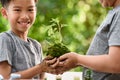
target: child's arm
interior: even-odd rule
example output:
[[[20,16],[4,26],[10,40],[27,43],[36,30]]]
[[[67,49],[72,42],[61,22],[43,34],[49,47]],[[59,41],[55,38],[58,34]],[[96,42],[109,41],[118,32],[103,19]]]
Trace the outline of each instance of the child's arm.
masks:
[[[50,67],[50,66],[46,64],[46,60],[43,60],[43,62],[35,66],[28,69],[22,71],[16,72],[16,74],[20,74],[21,77],[19,78],[24,79],[31,79],[35,76],[39,74],[41,74],[42,77],[40,78],[44,78],[43,73],[45,72],[49,72],[54,73],[54,69]],[[11,72],[12,68],[8,63],[7,61],[3,61],[5,62],[0,62],[0,76],[1,74],[4,78],[5,79],[9,79],[11,74],[13,74]],[[51,60],[50,61],[51,65],[52,64],[56,62],[56,58],[55,58]]]
[[[7,61],[2,61],[4,62],[0,62],[0,76],[1,74],[4,78],[9,79],[10,77],[11,71],[11,67],[8,63]]]
[[[33,67],[22,71],[16,72],[16,73],[21,75],[21,79],[30,79],[36,75],[43,72],[42,71],[41,69],[43,69],[38,65],[37,65]],[[3,61],[5,62],[0,62],[0,75],[2,75],[4,79],[9,79],[11,74],[13,74],[11,72],[12,68],[8,63],[7,61]],[[23,64],[23,66],[24,66],[24,65]]]
[[[45,80],[45,73],[41,73],[40,76],[40,80]]]

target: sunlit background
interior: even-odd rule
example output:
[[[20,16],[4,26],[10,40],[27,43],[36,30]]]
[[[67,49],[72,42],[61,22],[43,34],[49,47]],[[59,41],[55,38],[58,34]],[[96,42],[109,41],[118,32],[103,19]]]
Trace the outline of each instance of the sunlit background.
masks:
[[[44,50],[44,48],[46,36],[45,34],[47,30],[46,30],[50,22],[51,18],[57,18],[60,20],[61,24],[66,24],[67,26],[63,28],[62,29],[62,33],[64,44],[72,51],[74,51],[80,54],[86,54],[86,52],[93,37],[96,31],[96,30],[99,26],[99,25],[104,18],[108,10],[108,9],[103,8],[99,3],[98,0],[39,0],[38,4],[37,5],[38,9],[36,22],[35,23],[32,28],[31,28],[29,33],[29,37],[31,37],[37,40],[41,43],[43,47],[43,52]],[[1,32],[5,31],[9,29],[9,25],[7,21],[3,18],[2,17],[0,13],[0,32]],[[82,69],[80,68],[76,68],[71,71],[79,71]]]

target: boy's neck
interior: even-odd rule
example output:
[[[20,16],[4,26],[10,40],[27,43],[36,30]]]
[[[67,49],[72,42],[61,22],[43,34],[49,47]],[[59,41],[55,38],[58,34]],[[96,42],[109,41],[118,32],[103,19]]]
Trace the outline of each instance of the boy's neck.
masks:
[[[27,41],[28,30],[27,32],[14,32],[13,30],[14,34],[15,34],[20,38],[25,41]]]

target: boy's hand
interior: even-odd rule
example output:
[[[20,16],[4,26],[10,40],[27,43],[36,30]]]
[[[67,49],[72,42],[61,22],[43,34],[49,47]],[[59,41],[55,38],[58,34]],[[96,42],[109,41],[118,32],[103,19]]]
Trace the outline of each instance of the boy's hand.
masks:
[[[42,70],[42,72],[46,72],[54,74],[56,74],[56,69],[55,68],[58,64],[57,58],[54,58],[49,56],[45,58],[42,63],[39,64]]]
[[[62,74],[62,73],[71,69],[77,66],[78,60],[77,62],[77,58],[78,54],[76,53],[70,52],[72,53],[67,53],[63,55],[58,58],[59,59],[59,63],[56,68],[56,73],[58,74]]]

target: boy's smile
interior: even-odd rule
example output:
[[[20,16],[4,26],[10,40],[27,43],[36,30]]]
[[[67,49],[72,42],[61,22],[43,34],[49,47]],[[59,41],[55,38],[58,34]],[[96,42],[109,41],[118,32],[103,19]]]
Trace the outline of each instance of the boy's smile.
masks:
[[[30,23],[31,25],[30,21],[18,21],[18,26],[19,24],[22,28],[22,26],[27,28],[28,26],[29,28]]]
[[[20,33],[24,33],[28,32],[29,28],[31,27],[35,20],[36,14],[36,5],[35,0],[11,0],[11,1],[8,6],[8,7],[3,9],[5,9],[5,16],[8,20],[10,24],[12,31],[17,34]]]

